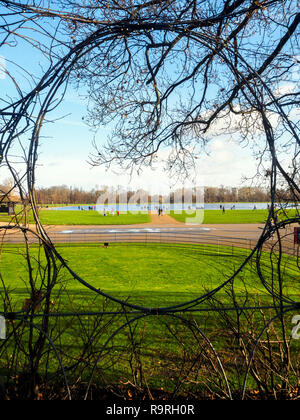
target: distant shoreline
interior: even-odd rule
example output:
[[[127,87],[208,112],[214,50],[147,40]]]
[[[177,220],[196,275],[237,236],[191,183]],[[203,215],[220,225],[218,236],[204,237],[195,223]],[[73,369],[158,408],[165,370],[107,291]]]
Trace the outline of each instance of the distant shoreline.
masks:
[[[66,204],[62,203],[64,204],[37,204],[37,206],[41,209],[61,207],[70,207],[91,206],[101,206],[106,205],[104,206],[120,205],[124,206],[128,204],[126,203],[119,203],[97,204],[93,203],[79,204],[78,203],[72,204]],[[238,203],[247,204],[270,204],[271,206],[271,202],[263,201],[251,201],[221,202],[219,201],[215,202],[211,202],[207,201],[203,204],[218,204],[222,205],[231,204],[240,204]],[[168,203],[160,203],[161,205],[170,204]],[[144,203],[143,203],[142,205],[148,205]],[[182,204],[180,203],[176,203],[177,204]],[[156,203],[154,204],[160,204],[158,203]],[[194,205],[197,203],[193,203]],[[169,203],[173,204],[175,203]]]

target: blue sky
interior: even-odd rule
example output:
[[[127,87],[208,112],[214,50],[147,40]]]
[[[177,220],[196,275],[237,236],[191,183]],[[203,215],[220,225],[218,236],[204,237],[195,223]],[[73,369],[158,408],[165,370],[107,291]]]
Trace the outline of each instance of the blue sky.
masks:
[[[88,162],[88,157],[93,151],[92,143],[94,135],[81,119],[86,113],[87,102],[74,89],[70,87],[62,104],[51,114],[51,118],[66,117],[62,120],[47,124],[43,127],[37,172],[37,186],[44,187],[55,185],[64,185],[81,187],[87,189],[103,185],[118,185],[148,188],[150,178],[152,185],[168,188],[172,181],[163,169],[162,165],[158,165],[153,171],[147,169],[140,177],[136,177],[132,180],[118,168],[108,172],[102,167],[92,168]],[[228,137],[222,135],[214,137],[207,150],[208,154],[204,154],[198,161],[197,176],[199,185],[216,186],[241,186],[243,177],[251,178],[256,174],[256,162],[250,149],[239,144],[239,138],[235,135],[235,141],[228,141]],[[42,75],[47,66],[40,53],[27,45],[21,43],[16,47],[4,47],[0,52],[0,65],[5,63],[7,70],[17,75],[17,79],[22,89],[29,90],[32,86],[23,78],[22,73],[10,62],[15,61],[26,70],[37,75]],[[0,85],[1,97],[10,96],[17,97],[15,89],[9,78],[0,73]],[[102,127],[96,138],[97,144],[101,146],[109,132],[108,128]],[[5,168],[0,168],[0,178],[4,178],[8,175]]]
[[[93,151],[93,133],[81,118],[86,115],[86,100],[70,87],[62,104],[51,115],[51,119],[65,117],[54,123],[49,123],[44,126],[42,133],[37,173],[37,185],[43,187],[58,185],[78,186],[87,189],[103,185],[119,185],[146,186],[150,177],[152,182],[160,186],[170,184],[170,179],[159,164],[153,171],[147,169],[139,178],[135,177],[133,181],[117,168],[108,172],[102,167],[92,168],[88,162],[88,157]],[[228,142],[225,136],[213,140],[208,150],[211,156],[205,155],[199,161],[199,181],[207,185],[217,186],[222,185],[239,186],[243,176],[252,177],[255,172],[255,161],[251,156],[251,152],[234,142]],[[15,61],[17,52],[17,62],[27,70],[36,74],[41,74],[46,64],[40,61],[40,54],[37,54],[33,48],[26,48],[26,55],[20,44],[19,48],[6,48],[1,51],[2,65],[5,61],[6,68],[13,73],[17,69],[10,61]],[[15,89],[7,76],[0,79],[0,88],[3,96],[8,95],[16,96]],[[97,144],[101,145],[109,132],[108,128],[102,127],[97,136]],[[27,90],[31,88],[18,71],[20,85]],[[1,179],[7,175],[5,169],[1,167],[0,172]]]

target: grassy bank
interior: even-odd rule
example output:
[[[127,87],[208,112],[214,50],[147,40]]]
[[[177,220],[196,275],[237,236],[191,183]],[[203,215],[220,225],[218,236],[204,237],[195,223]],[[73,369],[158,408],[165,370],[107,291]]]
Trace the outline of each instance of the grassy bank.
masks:
[[[95,244],[85,245],[59,245],[58,250],[74,271],[94,287],[108,294],[149,306],[165,306],[195,298],[206,290],[216,288],[230,277],[250,252],[245,249],[208,245],[186,245],[128,244],[110,245],[107,249]],[[13,290],[12,296],[15,302],[21,302],[29,294],[26,288],[27,268],[23,246],[7,245],[2,249],[0,274],[5,281],[6,286]],[[246,289],[249,294],[269,297],[255,270],[255,266],[249,264],[235,280],[235,292],[242,295]],[[62,270],[59,283],[64,285],[65,290],[75,298],[84,301],[87,295],[94,296],[93,292],[83,286],[77,281],[72,279],[68,271]],[[295,260],[291,257],[284,257],[283,272],[285,280],[286,293],[293,293],[298,272]],[[38,276],[39,272],[36,261],[38,254],[38,249],[34,245],[31,251],[32,257],[33,277]],[[263,268],[267,277],[271,275],[271,267],[268,255],[266,255]],[[276,267],[273,266],[273,273],[276,277]],[[42,257],[42,267],[46,261]]]
[[[149,214],[131,213],[120,213],[120,216],[108,214],[104,216],[96,211],[83,211],[61,210],[39,210],[40,221],[45,225],[125,225],[150,223],[151,219]],[[8,222],[13,219],[7,215],[0,215],[0,222]],[[29,217],[30,222],[35,222],[31,213]],[[17,220],[24,220],[21,212]]]
[[[144,224],[151,222],[151,218],[148,213],[142,214],[138,212],[134,213],[129,213],[121,212],[119,216],[115,215],[113,216],[109,213],[105,216],[95,211],[53,210],[41,209],[39,215],[42,223],[46,225],[118,225]],[[268,216],[268,210],[226,210],[224,214],[221,210],[204,210],[204,220],[202,216],[203,211],[191,212],[183,211],[179,213],[171,211],[169,216],[182,223],[224,224],[264,224]],[[279,220],[287,217],[293,217],[297,214],[295,210],[288,210],[285,214],[278,212]],[[9,222],[13,219],[6,214],[0,214],[0,222]],[[17,208],[18,215],[17,217],[20,222],[24,219],[20,208]],[[29,217],[30,222],[35,222],[31,213]]]
[[[204,215],[203,224],[261,224],[265,223],[268,217],[268,210],[226,210],[224,214],[222,210],[205,210]],[[203,213],[202,211],[194,212],[186,212],[184,211],[178,214],[172,210],[169,215],[176,220],[183,223],[189,222],[190,223],[198,223],[199,219],[202,220],[201,216]],[[294,217],[296,214],[296,210],[289,210],[285,213],[290,217]],[[279,220],[287,217],[285,216],[282,212],[278,214]]]

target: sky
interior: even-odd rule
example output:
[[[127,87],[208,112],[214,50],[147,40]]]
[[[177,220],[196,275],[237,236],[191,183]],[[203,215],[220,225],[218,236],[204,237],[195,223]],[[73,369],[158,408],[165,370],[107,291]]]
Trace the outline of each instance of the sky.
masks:
[[[37,187],[47,187],[55,185],[64,185],[75,187],[80,187],[86,190],[105,185],[110,186],[122,185],[124,187],[140,188],[154,190],[168,191],[173,181],[165,171],[162,164],[158,164],[153,170],[145,169],[140,176],[136,175],[132,178],[118,168],[108,171],[103,167],[91,167],[88,161],[89,155],[93,153],[93,134],[81,118],[87,113],[85,100],[71,87],[67,92],[64,101],[56,111],[52,114],[50,118],[64,118],[45,125],[42,130],[37,171]],[[239,187],[245,184],[245,178],[251,178],[256,175],[257,162],[253,156],[250,148],[239,144],[239,137],[235,135],[235,140],[230,140],[224,135],[215,135],[204,153],[198,158],[196,181],[197,185]],[[2,69],[6,69],[17,75],[19,85],[28,91],[30,87],[28,82],[22,77],[22,72],[11,63],[16,60],[19,65],[35,74],[42,74],[45,66],[39,54],[32,48],[22,48],[21,42],[17,48],[5,47],[1,49],[0,64],[0,88],[1,96],[16,96],[13,84]],[[109,128],[103,127],[98,133],[96,139],[97,144],[101,146],[109,132]],[[6,168],[0,167],[0,181],[9,176]]]
[[[64,118],[45,125],[42,129],[37,170],[37,187],[47,187],[55,185],[65,185],[75,187],[80,187],[87,190],[104,185],[112,186],[121,185],[125,187],[140,187],[148,190],[153,189],[169,190],[172,180],[164,170],[163,165],[159,164],[153,169],[145,169],[141,175],[132,177],[128,174],[124,174],[119,168],[109,171],[102,167],[92,167],[89,162],[89,157],[93,152],[93,133],[81,118],[87,114],[86,102],[75,89],[70,88],[67,93],[63,102],[57,110],[51,115],[51,119]],[[204,154],[198,160],[196,180],[198,185],[217,186],[241,186],[245,177],[252,177],[255,173],[256,163],[249,148],[242,147],[238,142],[230,141],[224,136],[217,136],[212,141]],[[33,51],[31,56],[18,55],[18,63],[28,69],[28,61],[34,64],[29,65],[33,72],[39,65]],[[0,91],[12,95],[14,91],[12,84],[8,77],[0,69]],[[15,57],[10,57],[12,51],[8,49],[7,54],[0,57],[0,67],[15,71],[13,64],[9,61]],[[98,133],[96,138],[97,144],[101,145],[109,133],[109,128],[103,127]],[[5,168],[0,168],[0,178],[3,179],[9,175]],[[19,83],[28,89],[28,83],[19,78]]]
[[[71,92],[66,98],[61,111],[72,113],[64,119],[44,128],[37,173],[39,186],[60,185],[77,186],[87,189],[104,185],[114,186],[118,185],[147,188],[157,188],[168,189],[172,181],[165,171],[161,162],[152,169],[146,168],[138,177],[136,173],[132,178],[117,167],[110,171],[106,171],[104,167],[92,167],[89,162],[89,155],[95,151],[92,144],[93,134],[83,122],[82,117],[86,111],[85,104],[81,103],[75,92]],[[207,150],[198,160],[196,177],[197,185],[218,186],[241,186],[243,176],[251,177],[255,174],[256,164],[255,160],[251,155],[249,148],[243,148],[238,142],[230,141],[224,136],[220,136],[213,139]],[[110,130],[103,127],[96,136],[97,144],[101,144]]]

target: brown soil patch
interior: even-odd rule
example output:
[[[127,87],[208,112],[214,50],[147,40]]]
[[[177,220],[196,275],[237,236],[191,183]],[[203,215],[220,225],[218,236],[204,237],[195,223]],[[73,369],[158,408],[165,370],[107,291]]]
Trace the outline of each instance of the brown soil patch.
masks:
[[[159,214],[149,212],[151,219],[151,224],[156,225],[184,225],[184,224],[176,220],[170,216],[166,214],[164,214],[160,216],[157,215]]]

